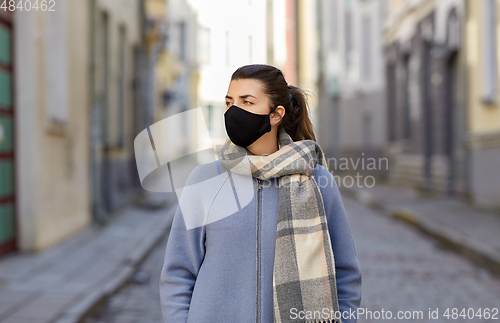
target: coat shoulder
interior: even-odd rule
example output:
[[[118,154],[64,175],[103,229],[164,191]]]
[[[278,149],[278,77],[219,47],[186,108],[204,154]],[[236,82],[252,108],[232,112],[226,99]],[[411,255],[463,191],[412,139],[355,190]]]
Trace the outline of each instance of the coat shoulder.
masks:
[[[191,172],[187,180],[186,185],[190,185],[205,181],[215,177],[220,174],[219,161],[215,159],[215,161],[203,164],[197,165]]]
[[[314,173],[313,175],[319,186],[322,183],[328,184],[330,186],[335,183],[335,187],[337,186],[335,178],[329,170],[325,167],[323,165],[317,164],[315,168]]]

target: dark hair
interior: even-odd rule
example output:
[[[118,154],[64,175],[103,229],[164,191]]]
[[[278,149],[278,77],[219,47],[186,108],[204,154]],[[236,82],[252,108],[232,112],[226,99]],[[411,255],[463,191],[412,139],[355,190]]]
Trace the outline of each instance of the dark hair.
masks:
[[[288,85],[281,70],[273,66],[262,64],[255,64],[239,67],[232,75],[231,80],[248,79],[253,79],[260,80],[263,84],[264,91],[269,97],[272,105],[270,109],[281,104],[285,109],[285,115],[278,125],[278,134],[282,126],[291,137],[293,141],[304,140],[316,140],[314,133],[312,124],[309,117],[306,95],[302,89],[292,85]]]

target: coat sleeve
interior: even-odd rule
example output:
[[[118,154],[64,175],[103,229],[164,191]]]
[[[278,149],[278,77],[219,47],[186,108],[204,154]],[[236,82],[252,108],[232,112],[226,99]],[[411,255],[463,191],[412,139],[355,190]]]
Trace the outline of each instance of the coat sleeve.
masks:
[[[170,233],[167,244],[166,249],[163,267],[161,271],[159,285],[161,306],[163,317],[165,323],[178,323],[187,322],[191,299],[197,276],[205,255],[205,225],[187,230],[181,209],[178,203],[174,216]],[[192,203],[197,203],[194,196],[192,196]],[[188,184],[193,176],[193,172],[188,179]]]
[[[319,188],[325,192],[323,195],[329,230],[334,256],[336,272],[337,292],[339,303],[339,308],[343,316],[342,323],[357,323],[356,313],[361,301],[361,287],[362,277],[361,270],[350,227],[347,216],[338,187],[333,176],[328,170],[324,169],[322,173],[327,178],[322,182],[329,184],[324,188]]]

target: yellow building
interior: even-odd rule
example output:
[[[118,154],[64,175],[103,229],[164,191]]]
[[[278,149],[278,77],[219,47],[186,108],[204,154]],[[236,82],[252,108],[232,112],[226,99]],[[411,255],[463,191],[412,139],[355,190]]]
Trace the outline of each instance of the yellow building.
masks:
[[[68,0],[57,2],[55,10],[42,9],[2,11],[0,18],[0,254],[17,249],[21,251],[39,251],[64,240],[87,226],[100,215],[114,213],[131,202],[134,176],[133,153],[134,122],[139,114],[134,81],[136,77],[136,54],[139,45],[140,1],[102,0]],[[96,212],[104,208],[104,213]]]
[[[89,84],[88,65],[89,7],[85,1],[73,1],[58,2],[56,11],[17,10],[12,13],[13,45],[11,53],[12,67],[11,82],[11,108],[14,113],[12,135],[14,166],[12,172],[13,194],[15,205],[13,210],[14,236],[18,251],[38,251],[56,243],[85,227],[91,222],[89,186],[88,117],[89,102],[88,98]],[[0,182],[5,183],[3,176]]]
[[[472,196],[476,204],[483,206],[500,208],[500,88],[499,75],[500,41],[499,37],[500,19],[498,15],[500,7],[500,1],[494,0],[466,0],[466,33],[467,59],[468,89],[467,93],[468,99],[467,127],[468,135],[467,145],[470,153],[470,183]]]
[[[296,2],[295,12],[296,16],[296,34],[297,50],[296,54],[297,66],[297,86],[312,94],[308,100],[313,125],[316,126],[317,124],[316,110],[318,102],[318,89],[317,85],[318,71],[318,65],[317,52],[319,45],[318,39],[316,5],[315,1],[311,0],[300,0]]]
[[[154,41],[150,44],[154,61],[154,90],[153,109],[154,121],[159,121],[171,115],[193,108],[197,106],[198,72],[198,60],[196,43],[198,28],[197,18],[193,9],[186,0],[172,0],[168,2],[157,0],[146,0],[146,15],[154,23],[153,34],[157,35]]]

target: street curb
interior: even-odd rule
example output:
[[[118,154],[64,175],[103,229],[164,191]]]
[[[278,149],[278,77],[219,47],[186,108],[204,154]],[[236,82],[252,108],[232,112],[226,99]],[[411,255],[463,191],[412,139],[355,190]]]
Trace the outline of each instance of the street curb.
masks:
[[[412,226],[420,228],[422,224],[421,222],[416,215],[409,210],[404,208],[400,208],[390,213],[390,216],[395,219],[406,223]]]
[[[388,217],[402,222],[419,230],[437,241],[449,249],[459,254],[475,264],[486,269],[492,274],[500,279],[500,255],[493,250],[486,246],[481,245],[474,241],[452,230],[421,217],[415,212],[407,208],[392,208],[377,202],[368,192],[356,190],[351,188],[343,188],[342,191],[345,195],[350,197],[370,208],[379,211],[384,215]]]
[[[54,321],[54,323],[83,323],[85,319],[89,318],[98,309],[111,297],[121,289],[133,275],[151,252],[161,241],[164,233],[170,230],[177,206],[176,202],[165,208],[168,220],[165,221],[165,227],[160,230],[153,230],[144,247],[134,252],[125,259],[120,272],[98,290],[81,298],[76,304],[66,310],[63,315]]]

